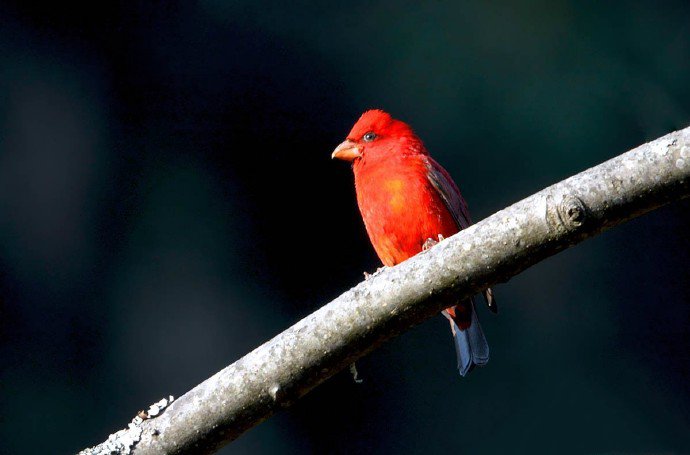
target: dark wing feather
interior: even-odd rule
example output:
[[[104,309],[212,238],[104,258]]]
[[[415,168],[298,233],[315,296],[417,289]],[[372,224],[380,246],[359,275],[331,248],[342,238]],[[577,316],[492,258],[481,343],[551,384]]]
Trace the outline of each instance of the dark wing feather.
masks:
[[[445,169],[430,157],[427,157],[427,174],[432,185],[438,192],[447,208],[451,213],[457,224],[460,229],[467,228],[472,224],[467,205],[461,194],[459,189]]]

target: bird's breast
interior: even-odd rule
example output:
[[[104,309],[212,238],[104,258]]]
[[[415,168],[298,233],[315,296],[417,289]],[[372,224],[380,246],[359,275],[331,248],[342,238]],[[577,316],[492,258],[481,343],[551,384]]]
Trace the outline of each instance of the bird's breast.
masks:
[[[382,190],[385,194],[386,201],[388,208],[393,214],[402,215],[405,209],[405,182],[399,178],[395,178],[391,179],[387,179],[382,182]]]
[[[429,238],[436,239],[439,234],[446,237],[455,233],[458,229],[450,213],[427,177],[426,167],[407,164],[400,166],[373,167],[362,169],[355,169],[355,180],[358,204],[370,239],[378,255],[384,264],[390,266],[399,263],[420,252],[425,241]]]

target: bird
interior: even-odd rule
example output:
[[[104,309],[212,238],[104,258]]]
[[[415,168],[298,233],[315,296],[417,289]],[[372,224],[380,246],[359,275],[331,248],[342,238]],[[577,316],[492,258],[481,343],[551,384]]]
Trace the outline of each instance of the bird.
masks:
[[[368,235],[374,249],[384,266],[395,266],[472,224],[467,205],[458,187],[446,170],[432,158],[422,141],[408,124],[379,109],[365,111],[354,125],[344,141],[332,153],[332,158],[352,163],[357,203]],[[455,344],[459,374],[464,377],[475,367],[487,364],[489,357],[489,347],[478,320],[474,302],[472,298],[458,302],[441,313],[449,320]],[[483,294],[491,311],[498,312],[490,287]]]

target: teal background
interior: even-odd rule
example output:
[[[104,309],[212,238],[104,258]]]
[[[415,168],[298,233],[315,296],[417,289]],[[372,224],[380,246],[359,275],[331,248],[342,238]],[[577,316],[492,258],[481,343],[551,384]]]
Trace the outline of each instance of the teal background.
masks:
[[[169,394],[179,395],[357,283],[378,265],[357,212],[350,169],[329,156],[363,110],[377,106],[410,123],[460,186],[476,221],[559,180],[690,123],[690,5],[686,2],[356,2],[345,3],[209,1],[51,4],[2,3],[0,12],[0,453],[71,453],[105,439],[151,403]],[[359,361],[362,386],[342,373],[223,450],[228,454],[381,453],[690,453],[690,277],[689,202],[663,208],[553,257],[494,289],[502,312],[497,317],[478,309],[493,355],[488,366],[460,379],[447,323],[439,315]]]

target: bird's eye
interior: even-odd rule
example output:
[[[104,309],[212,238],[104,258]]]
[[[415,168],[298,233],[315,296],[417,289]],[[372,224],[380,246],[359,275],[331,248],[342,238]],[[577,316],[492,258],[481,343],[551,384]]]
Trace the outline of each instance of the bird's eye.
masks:
[[[363,139],[365,142],[369,142],[373,141],[377,137],[375,133],[371,131],[364,134]]]

